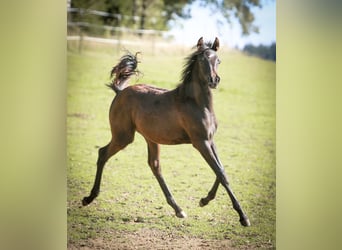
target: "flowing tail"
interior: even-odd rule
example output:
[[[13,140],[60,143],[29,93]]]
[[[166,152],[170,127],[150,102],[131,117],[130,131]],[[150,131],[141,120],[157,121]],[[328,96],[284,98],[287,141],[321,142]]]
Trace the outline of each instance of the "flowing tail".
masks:
[[[129,80],[132,74],[139,74],[140,72],[136,69],[138,64],[137,55],[141,52],[138,52],[134,55],[129,52],[126,52],[128,53],[120,58],[120,62],[111,70],[110,77],[113,78],[112,82],[106,85],[117,93],[124,89],[124,88],[128,86]]]

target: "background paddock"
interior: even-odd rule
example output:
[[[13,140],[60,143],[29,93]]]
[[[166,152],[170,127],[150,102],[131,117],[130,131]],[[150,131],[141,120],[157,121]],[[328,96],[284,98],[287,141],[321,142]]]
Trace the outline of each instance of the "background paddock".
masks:
[[[168,247],[161,244],[160,238],[170,237],[181,245],[187,249],[206,243],[209,249],[218,246],[238,248],[275,248],[275,220],[276,216],[275,201],[275,63],[244,55],[239,52],[222,47],[218,52],[221,62],[219,72],[221,79],[218,89],[213,90],[214,107],[219,125],[214,139],[217,146],[219,155],[229,177],[233,189],[253,226],[249,228],[241,227],[236,221],[236,213],[232,208],[224,189],[220,186],[215,200],[202,209],[197,203],[209,190],[215,177],[213,172],[199,154],[191,145],[161,146],[161,162],[163,174],[180,206],[187,210],[188,218],[184,220],[175,217],[174,212],[168,205],[147,163],[147,147],[143,138],[137,133],[134,143],[110,159],[105,167],[100,196],[89,206],[80,208],[82,197],[87,194],[92,185],[95,172],[98,147],[108,144],[110,137],[110,130],[108,116],[108,109],[115,94],[104,85],[110,81],[109,73],[113,65],[117,63],[124,50],[118,50],[116,45],[85,41],[81,54],[69,44],[68,59],[67,125],[68,177],[68,248],[76,248],[84,245],[98,247],[102,244],[110,248],[114,241],[118,248],[131,246],[152,247]],[[127,44],[125,48],[132,52],[143,51],[138,68],[143,73],[139,79],[132,77],[131,84],[136,82],[147,83],[169,89],[173,88],[179,83],[184,57],[191,53],[191,48],[182,47],[170,50],[171,46],[158,48],[163,56],[157,57],[149,45],[136,46]],[[147,238],[138,237],[143,231]]]

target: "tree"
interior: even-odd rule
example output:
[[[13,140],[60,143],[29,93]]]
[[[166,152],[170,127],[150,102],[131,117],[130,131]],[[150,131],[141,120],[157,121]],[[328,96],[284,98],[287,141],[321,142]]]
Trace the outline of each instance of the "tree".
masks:
[[[74,7],[81,8],[102,10],[113,14],[117,14],[126,17],[120,20],[116,20],[116,26],[120,21],[120,25],[124,25],[127,27],[131,27],[143,29],[153,28],[154,29],[168,29],[167,23],[171,20],[177,18],[190,18],[189,9],[185,8],[196,0],[72,0],[71,5]],[[203,7],[209,8],[214,12],[221,12],[227,22],[231,22],[232,18],[236,18],[241,26],[243,35],[247,35],[253,32],[258,32],[258,28],[254,24],[254,15],[252,12],[252,8],[257,7],[261,8],[264,3],[269,0],[198,0]],[[110,24],[114,25],[114,19],[110,17],[101,18],[105,24]]]
[[[255,46],[251,44],[248,44],[244,46],[243,51],[244,52],[250,55],[254,55],[262,58],[268,60],[276,61],[276,43],[273,43],[269,46],[261,45]]]
[[[243,35],[248,35],[253,32],[259,33],[258,27],[253,24],[255,18],[250,8],[257,7],[261,8],[263,3],[261,3],[266,1],[264,0],[200,0],[202,6],[206,6],[210,8],[214,11],[218,11],[225,17],[226,21],[230,23],[232,16],[237,19],[241,26]]]

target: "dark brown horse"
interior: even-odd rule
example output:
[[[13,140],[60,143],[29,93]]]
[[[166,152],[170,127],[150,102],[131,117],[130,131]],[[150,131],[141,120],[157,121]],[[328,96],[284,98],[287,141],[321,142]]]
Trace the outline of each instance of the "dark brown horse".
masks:
[[[99,194],[102,173],[105,164],[109,158],[133,142],[135,131],[139,132],[146,140],[148,147],[148,164],[159,183],[168,203],[175,211],[177,217],[182,218],[186,217],[185,213],[176,203],[161,173],[160,160],[159,161],[160,149],[159,143],[171,145],[175,144],[190,143],[199,151],[216,175],[216,179],[208,195],[200,200],[200,206],[205,206],[215,197],[219,184],[223,185],[232,201],[233,207],[239,214],[240,222],[243,226],[250,226],[249,220],[239,204],[230,186],[222,164],[218,157],[213,139],[214,134],[217,128],[217,123],[213,109],[211,89],[215,89],[221,80],[217,73],[217,69],[220,62],[216,53],[219,47],[219,39],[215,39],[214,43],[204,43],[201,37],[197,44],[197,50],[189,56],[182,74],[181,84],[176,88],[170,91],[142,84],[125,87],[131,75],[136,73],[137,61],[136,55],[128,54],[122,57],[120,62],[112,69],[111,76],[116,76],[110,86],[117,94],[111,105],[109,117],[110,121],[112,138],[109,144],[99,149],[96,175],[94,185],[89,196],[83,198],[82,205],[89,205]]]

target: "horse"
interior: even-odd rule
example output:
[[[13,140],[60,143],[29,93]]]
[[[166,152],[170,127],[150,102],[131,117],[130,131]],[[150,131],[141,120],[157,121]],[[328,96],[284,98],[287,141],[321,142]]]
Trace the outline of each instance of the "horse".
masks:
[[[235,196],[229,184],[223,165],[219,159],[213,139],[214,134],[217,128],[217,122],[213,107],[211,89],[216,89],[221,79],[217,72],[220,61],[216,53],[219,48],[219,38],[215,38],[214,42],[204,42],[202,37],[198,40],[195,52],[187,56],[180,83],[175,89],[168,90],[144,84],[127,85],[132,75],[140,73],[137,69],[138,61],[137,57],[138,53],[134,55],[128,52],[121,57],[120,61],[111,71],[112,82],[108,85],[116,94],[110,106],[109,117],[112,138],[108,144],[98,150],[97,168],[94,183],[89,196],[83,198],[82,202],[83,206],[90,204],[99,194],[102,174],[104,166],[108,159],[132,142],[136,131],[142,135],[146,141],[148,149],[148,163],[164,194],[167,202],[174,210],[177,217],[186,218],[186,214],[177,204],[161,173],[160,158],[160,145],[190,144],[197,149],[216,175],[214,183],[206,197],[201,199],[199,204],[202,208],[215,198],[219,183],[225,188],[230,198],[234,208],[239,215],[241,226],[250,226],[250,222]]]

